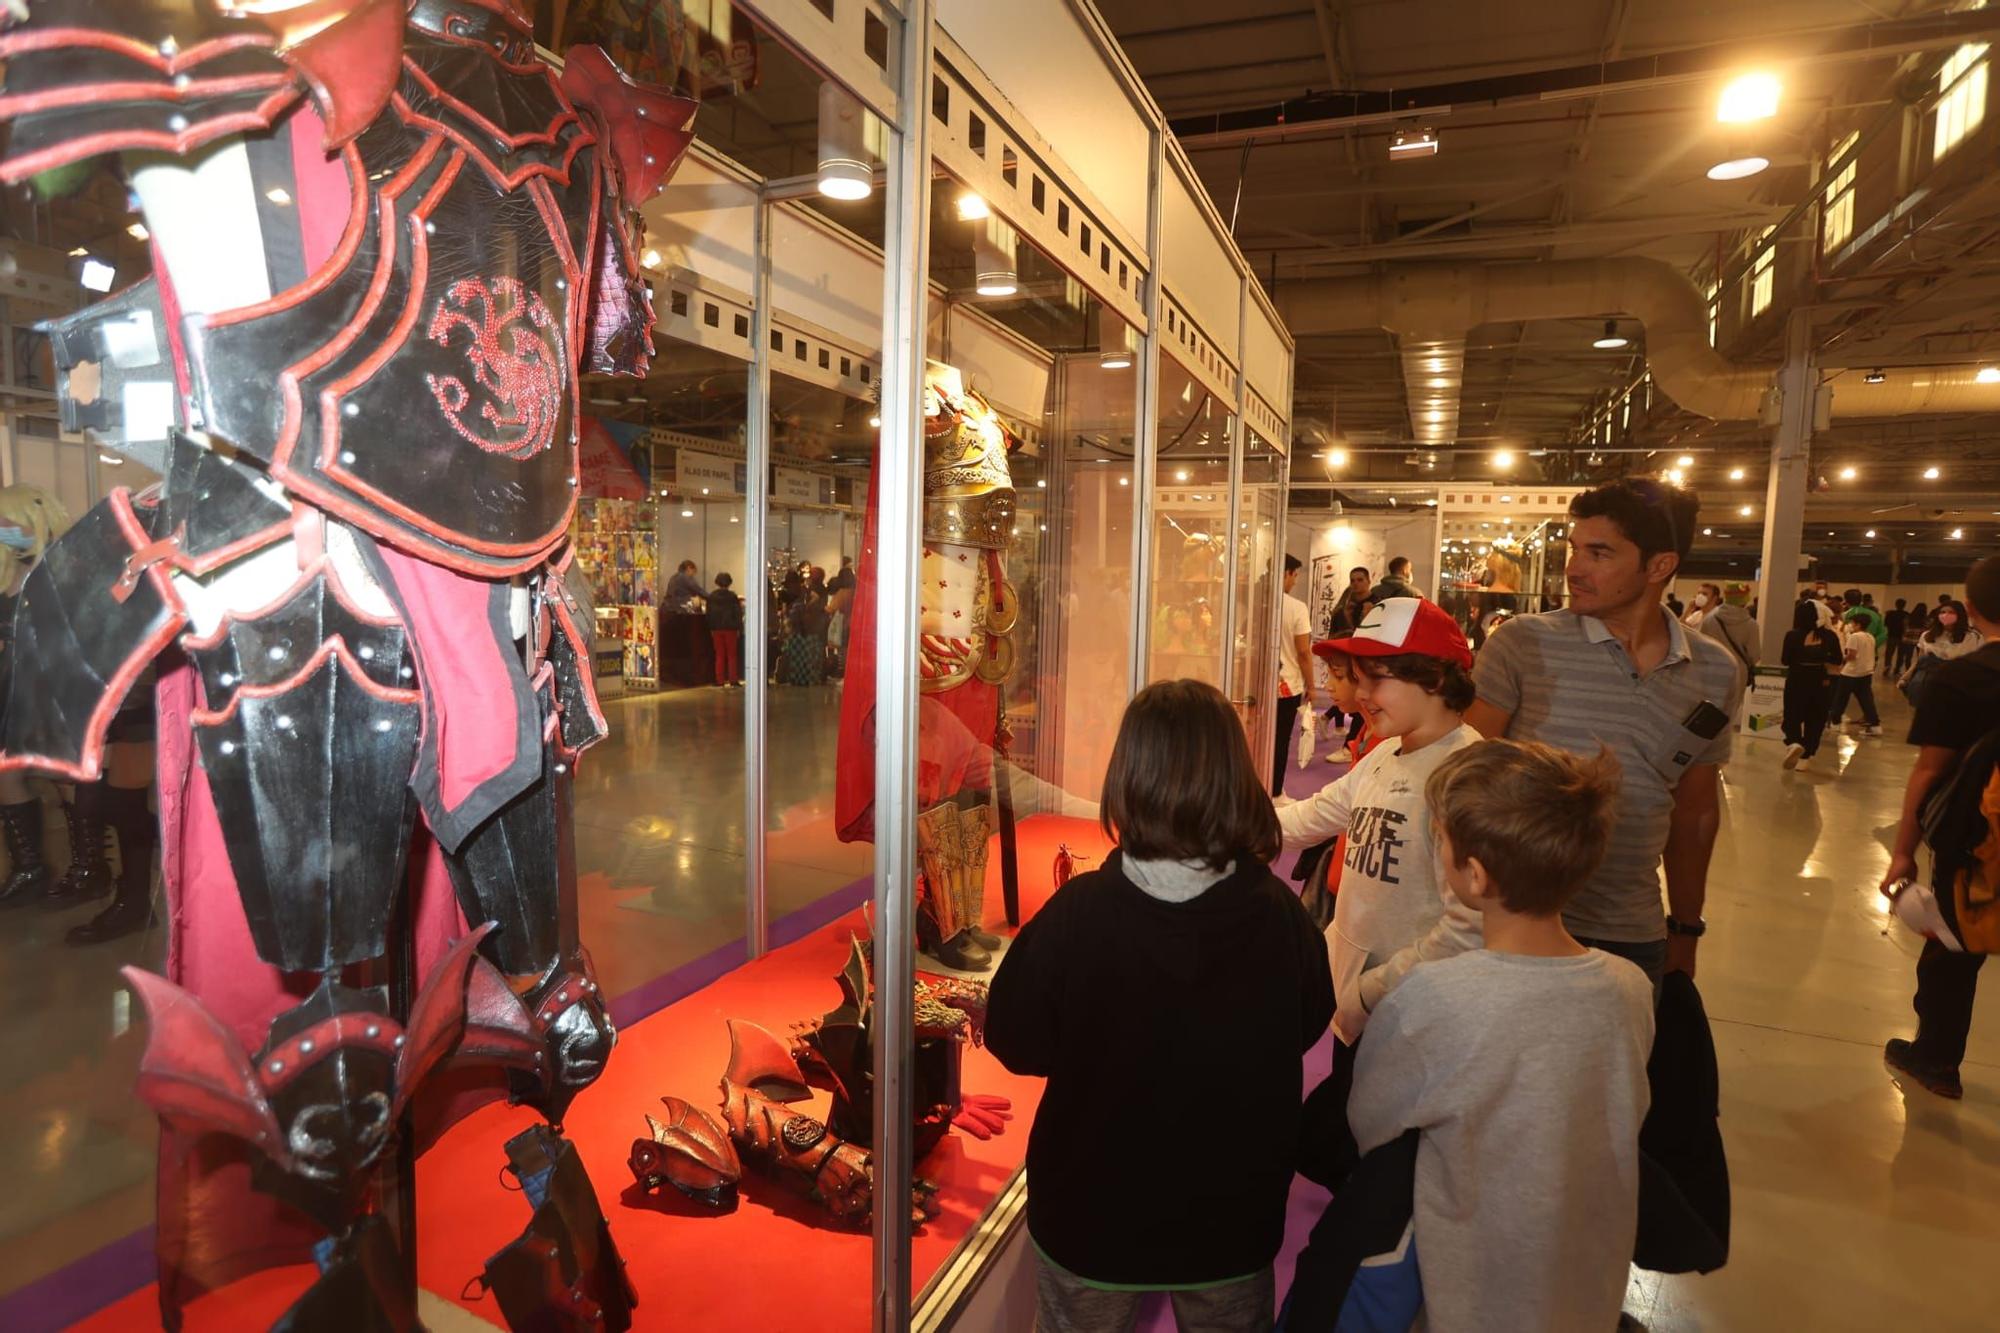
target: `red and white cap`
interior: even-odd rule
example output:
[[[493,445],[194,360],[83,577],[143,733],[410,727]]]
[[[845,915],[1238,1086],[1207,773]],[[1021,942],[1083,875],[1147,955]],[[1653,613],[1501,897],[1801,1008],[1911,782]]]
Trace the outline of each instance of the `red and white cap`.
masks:
[[[1315,643],[1313,651],[1324,658],[1335,653],[1377,657],[1404,654],[1418,654],[1448,661],[1469,669],[1474,661],[1468,641],[1456,621],[1435,603],[1416,597],[1396,597],[1383,600],[1372,607],[1352,636]]]

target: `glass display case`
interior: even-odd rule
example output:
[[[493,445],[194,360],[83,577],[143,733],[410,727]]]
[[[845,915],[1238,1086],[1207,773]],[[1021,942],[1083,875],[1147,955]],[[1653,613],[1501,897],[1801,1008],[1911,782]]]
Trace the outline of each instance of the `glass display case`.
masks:
[[[571,780],[557,843],[576,863],[563,892],[618,1046],[561,1117],[638,1294],[634,1327],[979,1326],[983,1278],[1023,1234],[1023,1161],[1041,1082],[1006,1071],[977,1041],[984,984],[1070,864],[1096,865],[1110,848],[1096,806],[1124,702],[1149,679],[1189,675],[1224,687],[1254,735],[1268,729],[1288,438],[1290,342],[1147,97],[1081,0],[1032,0],[1024,7],[761,0],[735,7],[575,5],[540,18],[538,59],[594,38],[626,72],[700,96],[695,144],[634,235],[658,327],[644,380],[583,377],[572,544],[606,740],[554,770]],[[0,1326],[152,1327],[169,1305],[194,1329],[269,1325],[315,1278],[308,1226],[243,1240],[162,1302],[153,1239],[171,1229],[199,1252],[207,1222],[181,1199],[155,1201],[155,1121],[130,1093],[146,1023],[115,968],[173,969],[183,921],[83,954],[30,930],[0,951],[38,996],[9,1036],[60,1029],[74,1061],[14,1092],[20,1201],[0,1208]],[[383,1215],[415,1261],[406,1279],[436,1327],[464,1314],[503,1324],[499,1296],[479,1279],[529,1218],[506,1146],[541,1119],[469,1067],[418,1099],[379,1180]],[[736,1169],[703,1186],[666,1157],[712,1130],[707,1146]],[[442,854],[420,833],[413,856],[440,870]]]

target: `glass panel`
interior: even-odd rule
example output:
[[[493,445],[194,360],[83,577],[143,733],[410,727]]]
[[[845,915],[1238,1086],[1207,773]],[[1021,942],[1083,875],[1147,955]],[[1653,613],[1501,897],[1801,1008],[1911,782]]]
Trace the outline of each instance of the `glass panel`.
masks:
[[[1255,756],[1267,748],[1263,740],[1275,725],[1274,700],[1276,661],[1266,646],[1278,642],[1273,564],[1279,557],[1278,518],[1284,502],[1285,460],[1257,431],[1246,429],[1240,517],[1236,536],[1235,631],[1232,653],[1233,700],[1243,720]]]
[[[1192,678],[1219,685],[1222,681],[1224,600],[1228,595],[1226,572],[1230,437],[1234,412],[1170,355],[1161,357],[1159,429],[1155,476],[1149,680]]]

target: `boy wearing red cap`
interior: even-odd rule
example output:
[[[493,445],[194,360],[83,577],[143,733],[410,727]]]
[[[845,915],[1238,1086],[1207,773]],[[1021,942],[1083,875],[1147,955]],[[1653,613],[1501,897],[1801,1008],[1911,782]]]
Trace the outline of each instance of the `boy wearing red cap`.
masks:
[[[1327,1151],[1309,1154],[1302,1168],[1310,1178],[1332,1187],[1352,1161],[1351,1141],[1345,1131],[1345,1102],[1357,1046],[1370,1011],[1418,962],[1481,947],[1480,917],[1449,893],[1425,796],[1427,779],[1446,758],[1482,738],[1461,719],[1474,697],[1469,644],[1453,618],[1432,602],[1402,596],[1376,604],[1351,636],[1315,646],[1335,671],[1349,673],[1370,727],[1381,740],[1353,769],[1309,799],[1278,808],[1284,847],[1290,851],[1346,834],[1334,920],[1325,931],[1338,1004],[1333,1025],[1339,1044],[1331,1076],[1307,1101],[1308,1139],[1318,1136]]]

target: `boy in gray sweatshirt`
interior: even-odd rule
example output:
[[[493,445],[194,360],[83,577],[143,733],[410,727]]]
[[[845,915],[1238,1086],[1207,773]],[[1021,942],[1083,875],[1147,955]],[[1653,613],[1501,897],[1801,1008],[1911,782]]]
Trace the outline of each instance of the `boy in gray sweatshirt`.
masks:
[[[1486,741],[1452,753],[1428,780],[1427,795],[1451,892],[1481,915],[1484,947],[1416,967],[1371,1016],[1349,1104],[1349,1121],[1363,1153],[1415,1129],[1419,1131],[1412,1228],[1427,1327],[1436,1331],[1514,1329],[1600,1333],[1617,1325],[1637,1233],[1638,1133],[1650,1100],[1645,1068],[1653,1036],[1652,989],[1644,973],[1631,962],[1579,945],[1563,927],[1561,910],[1604,855],[1616,789],[1615,764],[1606,755],[1590,761],[1539,744]]]

